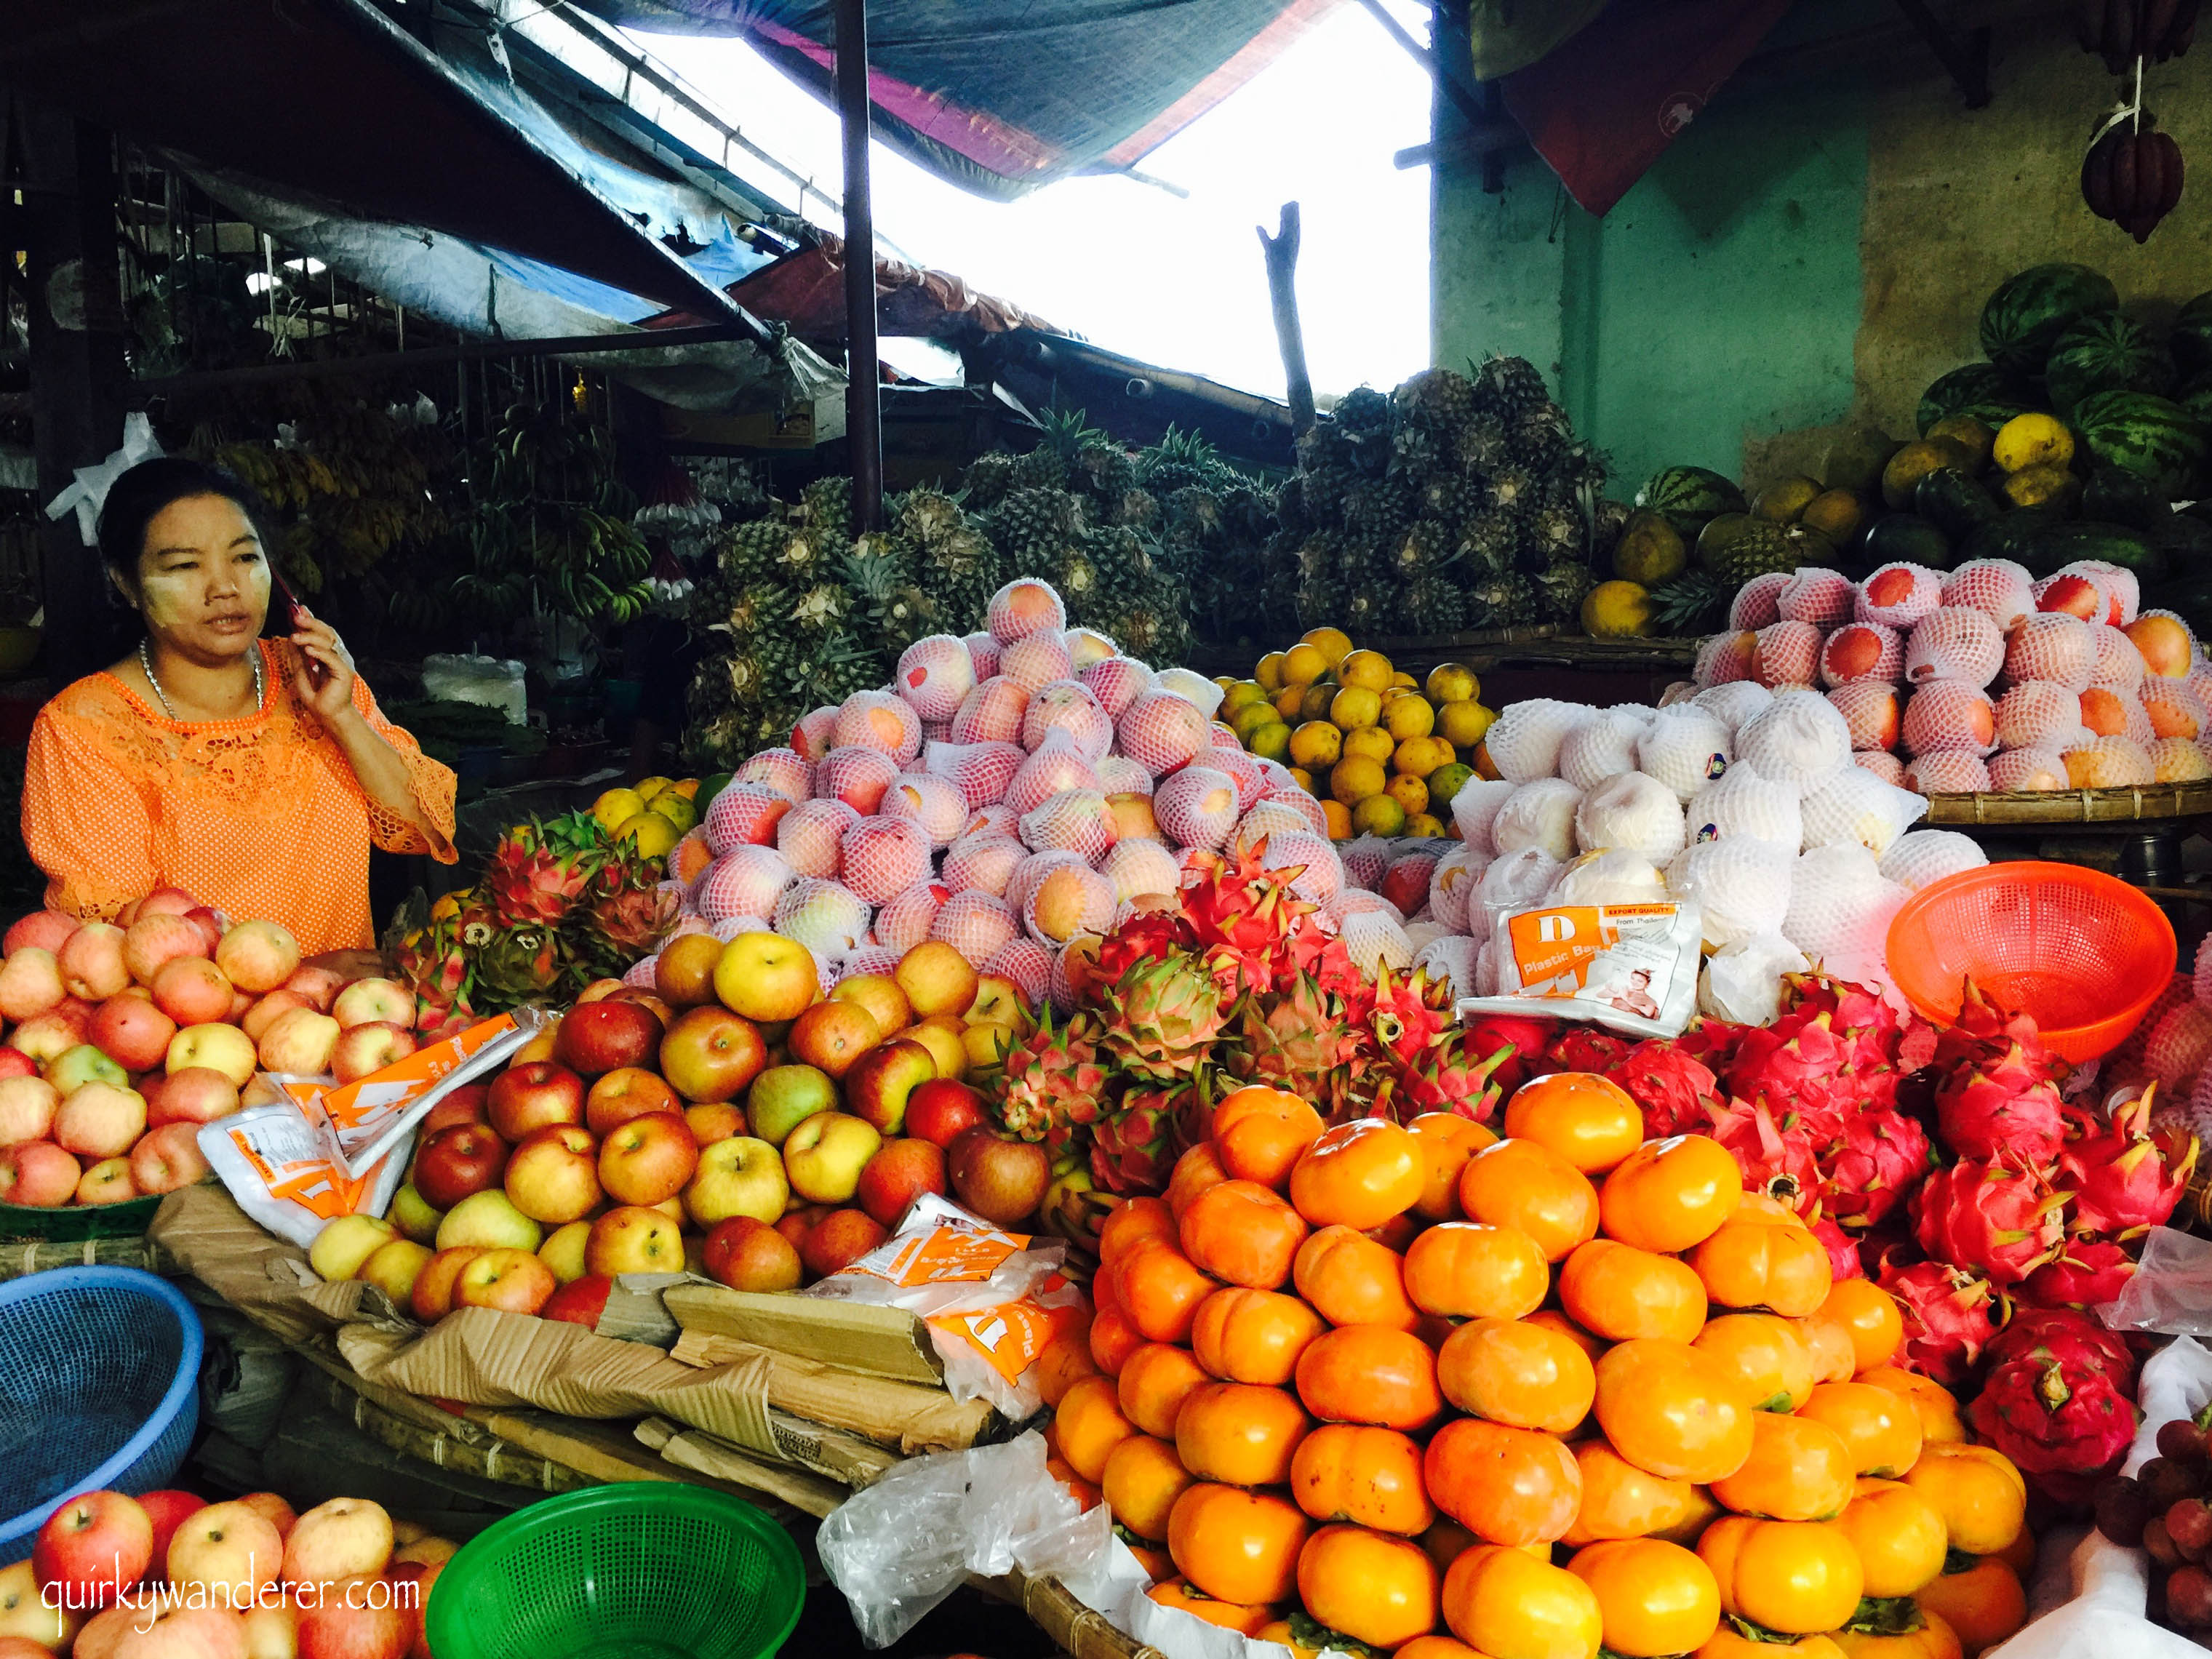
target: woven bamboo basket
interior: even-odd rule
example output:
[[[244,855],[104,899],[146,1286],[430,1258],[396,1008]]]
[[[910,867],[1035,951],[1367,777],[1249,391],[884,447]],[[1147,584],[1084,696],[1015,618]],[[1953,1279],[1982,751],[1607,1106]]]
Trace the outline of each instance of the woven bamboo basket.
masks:
[[[0,1282],[45,1270],[73,1266],[118,1266],[135,1267],[159,1274],[174,1272],[176,1266],[173,1257],[141,1236],[71,1240],[25,1239],[0,1240]]]
[[[1931,795],[1925,824],[1990,827],[2118,823],[2191,817],[2212,814],[2212,783],[2191,782],[2105,789]]]

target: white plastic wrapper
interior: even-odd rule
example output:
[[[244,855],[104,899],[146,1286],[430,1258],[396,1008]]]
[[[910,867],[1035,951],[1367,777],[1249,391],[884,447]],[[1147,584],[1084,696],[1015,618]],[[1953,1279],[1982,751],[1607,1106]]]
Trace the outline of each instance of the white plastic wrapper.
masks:
[[[1686,801],[1723,774],[1736,753],[1729,727],[1709,711],[1692,704],[1662,707],[1638,739],[1638,768],[1674,791],[1679,800]]]
[[[1701,923],[1695,906],[1663,903],[1615,906],[1552,905],[1510,912],[1496,920],[1491,942],[1498,975],[1497,993],[1460,1000],[1459,1014],[1514,1013],[1588,1021],[1638,1036],[1670,1037],[1680,1034],[1696,1010]]]
[[[1669,866],[1666,873],[1670,892],[1677,900],[1699,907],[1705,943],[1718,950],[1771,931],[1789,907],[1796,858],[1794,851],[1753,836],[1735,836],[1692,845]]]
[[[1501,777],[1517,784],[1558,775],[1560,747],[1568,733],[1596,716],[1589,706],[1538,697],[1510,704],[1503,710],[1484,736],[1485,745]]]
[[[1583,799],[1580,791],[1563,780],[1546,777],[1522,785],[1501,807],[1491,826],[1491,840],[1500,856],[1533,847],[1540,848],[1562,863],[1576,853],[1576,816]]]
[[[1686,840],[1691,844],[1745,836],[1763,840],[1793,854],[1799,850],[1804,834],[1802,805],[1795,787],[1768,781],[1749,763],[1738,762],[1721,778],[1698,793],[1688,804],[1686,817]]]
[[[1853,842],[1813,848],[1797,860],[1782,931],[1788,939],[1838,976],[1867,983],[1887,984],[1886,944],[1889,923],[1907,896],[1902,888],[1883,878],[1873,853]]]
[[[1469,933],[1486,939],[1497,918],[1504,913],[1539,904],[1557,880],[1562,864],[1540,848],[1530,848],[1496,859],[1484,872],[1469,909]]]
[[[1547,896],[1547,903],[1577,905],[1621,905],[1664,902],[1668,896],[1664,878],[1655,862],[1633,850],[1616,848],[1584,854],[1565,866]]]
[[[1450,810],[1455,825],[1460,830],[1463,843],[1488,856],[1497,851],[1492,835],[1492,827],[1497,814],[1518,786],[1501,780],[1470,778],[1454,796]]]
[[[1431,872],[1427,906],[1433,919],[1450,933],[1464,934],[1469,931],[1468,916],[1469,902],[1491,859],[1462,842],[1445,854]]]
[[[1808,791],[1850,764],[1853,742],[1844,717],[1820,691],[1790,690],[1778,693],[1768,708],[1746,722],[1738,735],[1736,754],[1768,779]]]
[[[1186,668],[1171,668],[1158,672],[1154,683],[1156,689],[1173,693],[1194,704],[1211,720],[1226,696],[1222,688],[1202,675]]]
[[[1586,793],[1613,778],[1634,769],[1636,741],[1652,716],[1652,711],[1630,706],[1602,710],[1595,717],[1573,728],[1560,742],[1558,759],[1559,776]]]
[[[1670,788],[1642,773],[1630,769],[1590,790],[1577,805],[1575,823],[1577,842],[1585,853],[1611,848],[1631,851],[1655,863],[1664,864],[1682,850],[1686,840],[1683,806]]]
[[[1880,870],[1883,876],[1912,894],[1943,878],[1987,865],[1987,854],[1971,838],[1959,832],[1939,830],[1919,830],[1902,834],[1881,856]]]
[[[1707,1018],[1743,1024],[1771,1024],[1779,1015],[1784,974],[1806,972],[1812,965],[1801,951],[1777,932],[1756,935],[1729,946],[1708,958],[1699,981],[1698,1011]]]
[[[1911,823],[1927,813],[1926,796],[1888,783],[1858,766],[1847,765],[1829,779],[1808,791],[1802,800],[1801,815],[1805,848],[1850,843],[1863,846],[1880,859]]]

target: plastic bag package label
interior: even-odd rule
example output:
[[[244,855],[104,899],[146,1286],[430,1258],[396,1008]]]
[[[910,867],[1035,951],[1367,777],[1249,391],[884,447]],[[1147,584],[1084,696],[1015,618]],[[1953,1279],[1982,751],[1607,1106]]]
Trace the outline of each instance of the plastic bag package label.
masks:
[[[1615,905],[1552,905],[1509,911],[1496,917],[1491,944],[1498,975],[1496,994],[1462,1000],[1457,1006],[1461,1014],[1520,1013],[1588,1020],[1625,1033],[1651,1036],[1679,1036],[1695,1011],[1701,934],[1701,915],[1695,906],[1669,903]]]
[[[232,1113],[203,1126],[196,1138],[200,1152],[243,1211],[266,1230],[306,1249],[325,1223],[340,1216],[356,1213],[383,1214],[396,1192],[407,1160],[404,1150],[386,1153],[359,1176],[350,1175],[331,1152],[326,1135],[289,1100]]]
[[[328,1150],[349,1174],[359,1175],[381,1158],[453,1089],[494,1071],[553,1021],[543,1009],[526,1007],[477,1023],[448,1038],[420,1048],[374,1073],[342,1085],[329,1079],[279,1075],[272,1079],[328,1138]]]

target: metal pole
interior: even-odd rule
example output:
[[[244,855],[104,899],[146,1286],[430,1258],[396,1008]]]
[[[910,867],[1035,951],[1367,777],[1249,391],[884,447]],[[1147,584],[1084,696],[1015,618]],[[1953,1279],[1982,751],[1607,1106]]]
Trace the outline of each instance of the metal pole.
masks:
[[[883,474],[876,284],[869,148],[871,123],[865,0],[835,0],[836,88],[843,137],[845,277],[848,351],[848,436],[853,477],[853,511],[857,531],[879,530],[883,521]]]

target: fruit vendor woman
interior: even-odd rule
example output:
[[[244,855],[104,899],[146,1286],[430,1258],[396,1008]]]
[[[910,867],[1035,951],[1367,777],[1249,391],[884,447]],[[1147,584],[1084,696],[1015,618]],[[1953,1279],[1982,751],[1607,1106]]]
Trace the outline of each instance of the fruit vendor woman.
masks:
[[[368,877],[370,846],[453,862],[455,776],[383,717],[335,630],[301,606],[290,607],[289,635],[260,638],[272,599],[271,546],[258,499],[232,474],[179,457],[145,461],[118,477],[102,507],[97,536],[109,577],[143,625],[141,643],[106,670],[70,684],[40,710],[30,738],[21,812],[24,842],[48,878],[47,907],[84,917],[108,917],[156,886],[179,886],[234,919],[266,918],[285,925],[308,954],[373,945]]]

